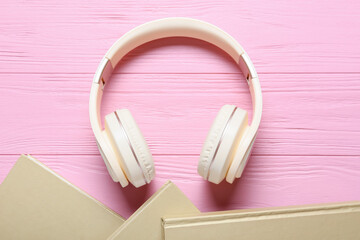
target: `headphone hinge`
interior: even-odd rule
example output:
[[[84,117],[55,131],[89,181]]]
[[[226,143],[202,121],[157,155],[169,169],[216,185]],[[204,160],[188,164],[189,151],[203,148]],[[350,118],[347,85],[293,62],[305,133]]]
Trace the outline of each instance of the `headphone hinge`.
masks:
[[[101,61],[95,74],[93,81],[95,83],[100,84],[102,83],[103,87],[105,84],[109,79],[113,71],[113,68],[111,63],[109,59],[105,57],[101,60]]]
[[[245,77],[248,83],[251,79],[257,78],[257,74],[249,57],[246,52],[243,52],[240,56],[239,63],[238,63],[241,70]]]

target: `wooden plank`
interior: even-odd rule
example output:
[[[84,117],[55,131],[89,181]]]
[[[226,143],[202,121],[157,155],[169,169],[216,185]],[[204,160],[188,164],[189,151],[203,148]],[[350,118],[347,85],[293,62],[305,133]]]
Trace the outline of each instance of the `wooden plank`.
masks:
[[[218,185],[207,183],[196,172],[197,156],[173,155],[164,155],[156,156],[156,177],[150,185],[137,189],[131,186],[123,189],[119,184],[112,182],[103,162],[99,155],[58,155],[34,155],[40,160],[56,172],[71,182],[125,217],[130,215],[168,179],[172,180],[193,202],[202,211],[209,211],[248,208],[278,206],[297,205],[314,203],[357,200],[360,193],[360,183],[358,177],[360,173],[360,156],[252,156],[242,178],[231,185],[226,183]],[[4,179],[7,173],[20,155],[0,155],[0,183]]]
[[[93,73],[105,52],[120,36],[132,28],[149,20],[180,15],[194,17],[216,24],[235,37],[245,48],[254,62],[259,73],[320,72],[359,72],[360,52],[358,45],[360,33],[355,27],[360,25],[359,13],[360,2],[356,0],[349,0],[339,6],[339,1],[331,0],[315,4],[311,1],[271,1],[229,0],[219,3],[202,0],[185,0],[180,2],[172,1],[149,2],[144,0],[134,2],[112,1],[105,3],[100,0],[95,0],[75,3],[71,0],[26,2],[16,0],[11,2],[3,0],[0,4],[0,20],[1,24],[0,47],[0,72],[27,73],[49,72],[56,73]],[[190,72],[195,73],[232,72],[235,64],[230,64],[229,58],[213,47],[199,41],[182,39],[170,39],[151,43],[136,50],[128,56],[121,68],[123,72],[139,73],[150,72]]]
[[[355,110],[360,108],[360,74],[262,74],[261,81],[263,88],[264,106],[263,119],[254,152],[255,155],[360,155],[360,127],[358,123],[360,112]],[[250,98],[246,84],[237,80],[238,74],[181,74],[127,75],[116,75],[107,87],[103,105],[103,115],[119,108],[129,108],[143,132],[153,154],[199,154],[207,133],[218,111],[223,104],[232,103],[251,111]],[[9,86],[0,89],[0,109],[7,109],[2,114],[2,125],[7,127],[0,128],[0,152],[4,154],[23,153],[48,154],[98,154],[88,117],[88,101],[90,86],[87,76],[58,75],[50,74],[33,74],[27,75],[5,74]]]
[[[0,1],[0,76],[2,83],[0,90],[0,183],[21,153],[31,153],[66,178],[124,216],[128,216],[168,179],[173,180],[202,211],[275,206],[353,200],[359,200],[360,128],[359,122],[360,92],[360,32],[356,27],[360,25],[359,12],[360,2],[356,0],[315,2],[311,1],[261,1],[239,0],[211,1],[200,0],[168,1],[71,1],[26,1]],[[202,180],[196,173],[197,159],[208,130],[220,107],[226,103],[232,103],[251,111],[250,97],[245,81],[241,80],[239,69],[219,49],[196,40],[175,38],[152,42],[133,51],[126,57],[107,87],[103,105],[103,115],[119,108],[129,107],[148,141],[155,160],[157,174],[153,183],[139,190],[131,186],[124,189],[112,182],[97,149],[88,119],[88,100],[92,77],[102,57],[114,41],[127,31],[140,24],[150,20],[174,16],[188,16],[211,22],[231,34],[241,43],[252,59],[259,74],[264,96],[263,120],[252,157],[242,179],[232,184],[211,185]]]

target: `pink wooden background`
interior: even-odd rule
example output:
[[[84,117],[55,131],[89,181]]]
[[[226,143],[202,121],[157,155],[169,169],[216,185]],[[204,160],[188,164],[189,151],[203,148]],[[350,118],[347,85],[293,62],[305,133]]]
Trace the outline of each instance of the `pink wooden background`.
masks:
[[[196,0],[170,1],[114,1],[90,0],[36,1],[2,0],[0,4],[0,123],[0,182],[3,180],[21,153],[30,153],[70,181],[125,217],[132,213],[168,179],[176,183],[201,211],[262,207],[353,200],[360,200],[360,0],[297,1],[237,0],[220,1]],[[156,41],[140,47],[129,54],[117,70],[106,90],[102,116],[118,108],[130,108],[148,142],[154,157],[157,173],[155,180],[149,186],[138,189],[128,187],[123,189],[111,180],[97,149],[88,118],[88,101],[92,78],[99,62],[109,47],[125,32],[146,21],[170,16],[186,16],[208,21],[224,29],[241,43],[252,59],[259,74],[264,100],[263,119],[253,153],[242,179],[232,184],[211,185],[202,180],[196,173],[198,157],[208,130],[220,107],[226,103],[235,104],[252,112],[250,98],[247,86],[238,69],[222,51],[201,41],[177,38]]]

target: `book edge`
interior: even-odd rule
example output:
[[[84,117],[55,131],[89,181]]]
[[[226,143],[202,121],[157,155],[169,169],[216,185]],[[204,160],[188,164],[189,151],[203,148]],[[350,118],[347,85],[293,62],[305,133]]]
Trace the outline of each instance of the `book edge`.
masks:
[[[282,216],[292,217],[297,216],[316,215],[316,213],[327,211],[331,211],[337,213],[349,211],[360,211],[360,202],[355,201],[351,202],[332,203],[326,204],[305,205],[276,208],[277,209],[266,208],[262,209],[242,210],[235,210],[218,212],[202,213],[195,215],[193,214],[185,216],[180,216],[168,217],[164,216],[162,219],[162,225],[164,229],[168,228],[201,225],[217,223],[222,222],[234,222],[247,219],[247,220],[256,218],[259,219],[278,218]]]
[[[109,236],[108,239],[109,240],[114,239],[121,231],[124,228],[128,225],[132,223],[143,210],[144,209],[149,206],[149,204],[158,198],[162,192],[166,191],[169,187],[173,185],[174,186],[177,188],[178,187],[169,180],[159,189],[147,200],[125,221],[118,229],[114,231],[114,233]]]

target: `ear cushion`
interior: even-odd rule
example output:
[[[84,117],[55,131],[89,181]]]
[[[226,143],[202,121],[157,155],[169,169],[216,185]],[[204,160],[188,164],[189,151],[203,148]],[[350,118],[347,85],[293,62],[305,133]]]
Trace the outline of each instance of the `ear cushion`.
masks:
[[[139,187],[146,184],[146,178],[142,168],[136,156],[135,151],[130,141],[127,133],[120,118],[116,112],[108,114],[105,118],[105,132],[108,137],[111,148],[115,155],[118,162],[126,177],[135,187]]]
[[[110,175],[114,182],[118,182],[120,183],[122,187],[126,187],[128,185],[128,181],[120,165],[116,156],[112,150],[110,146],[110,143],[107,135],[105,131],[104,130],[101,134],[100,138],[100,142],[96,141],[101,155],[106,165],[108,171]]]
[[[145,139],[142,134],[139,128],[131,114],[129,110],[125,109],[120,110],[115,111],[118,115],[129,138],[129,140],[132,146],[136,156],[142,169],[143,170],[146,182],[149,183],[153,179],[155,174],[155,170],[154,166],[153,159],[148,146]]]
[[[206,179],[208,178],[208,173],[211,161],[213,157],[223,132],[230,117],[236,106],[232,105],[224,105],[220,110],[214,121],[205,141],[200,157],[198,165],[198,171],[199,175]]]
[[[218,184],[224,179],[229,168],[236,149],[248,124],[247,112],[234,106],[225,105],[220,111],[210,131],[202,152],[199,163],[199,174],[209,181]],[[203,170],[201,173],[201,167]]]

